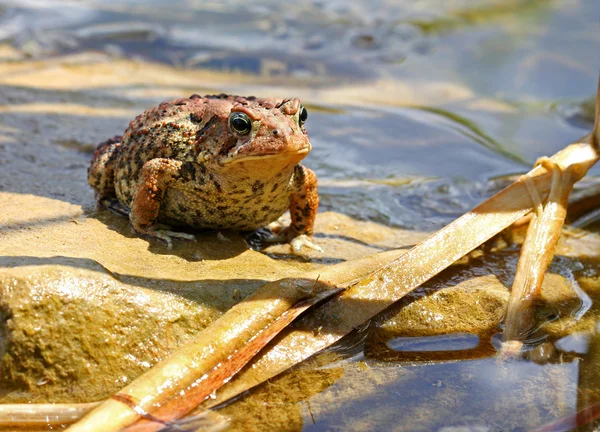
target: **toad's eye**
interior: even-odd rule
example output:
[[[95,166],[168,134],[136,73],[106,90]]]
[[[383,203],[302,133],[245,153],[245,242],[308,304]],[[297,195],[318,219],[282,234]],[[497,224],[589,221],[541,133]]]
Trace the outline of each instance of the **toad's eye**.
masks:
[[[250,133],[252,128],[252,123],[248,115],[244,113],[239,112],[235,112],[230,114],[229,119],[229,126],[231,130],[241,135],[246,135]]]
[[[301,106],[299,112],[299,123],[301,126],[306,122],[308,115],[308,113],[305,107],[303,106]]]

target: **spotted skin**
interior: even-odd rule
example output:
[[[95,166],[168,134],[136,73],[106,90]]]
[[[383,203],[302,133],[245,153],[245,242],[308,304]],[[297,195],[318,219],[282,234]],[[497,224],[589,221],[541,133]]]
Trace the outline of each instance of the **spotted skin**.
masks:
[[[136,117],[123,134],[100,144],[95,152],[88,170],[88,181],[94,190],[99,201],[116,199],[129,210],[132,226],[138,233],[160,238],[170,243],[170,236],[158,228],[163,225],[184,226],[205,229],[254,230],[276,220],[290,209],[292,224],[284,230],[286,240],[291,241],[301,235],[311,235],[318,207],[317,179],[314,173],[299,163],[312,148],[301,118],[302,108],[298,99],[265,99],[224,95],[204,96],[193,95],[188,98],[164,102]],[[240,113],[250,120],[251,130],[247,133],[239,133],[229,122],[231,113]]]

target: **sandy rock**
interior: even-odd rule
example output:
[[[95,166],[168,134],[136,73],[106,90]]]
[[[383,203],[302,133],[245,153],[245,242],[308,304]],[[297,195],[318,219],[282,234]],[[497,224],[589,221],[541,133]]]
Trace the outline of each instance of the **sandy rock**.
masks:
[[[215,233],[198,233],[198,242],[177,242],[171,252],[162,244],[142,239],[131,233],[126,219],[105,211],[83,214],[80,207],[46,198],[0,193],[0,198],[14,203],[3,216],[2,242],[0,246],[0,333],[3,337],[0,377],[2,402],[51,401],[90,401],[106,397],[182,344],[229,308],[267,281],[295,275],[307,269],[372,253],[377,249],[377,243],[410,238],[387,229],[390,235],[378,238],[374,224],[366,222],[352,224],[348,217],[329,212],[320,218],[324,233],[333,231],[336,226],[344,226],[344,238],[321,236],[320,242],[327,252],[321,258],[282,261],[289,253],[289,245],[276,247],[287,252],[275,259],[268,255],[250,250],[239,234],[233,232]]]
[[[6,337],[0,373],[3,400],[69,402],[98,400],[116,391],[206,326],[219,315],[218,309],[172,293],[123,283],[116,280],[101,266],[90,262],[82,269],[79,260],[67,258],[55,258],[53,264],[45,264],[41,258],[36,266],[33,261],[13,269],[0,271],[0,324]]]
[[[441,334],[471,332],[477,334],[484,334],[495,330],[505,311],[509,296],[509,290],[499,281],[495,275],[488,275],[462,281],[456,285],[432,291],[426,295],[420,296],[413,301],[407,300],[407,304],[403,305],[395,315],[384,323],[380,328],[408,337],[441,335]]]

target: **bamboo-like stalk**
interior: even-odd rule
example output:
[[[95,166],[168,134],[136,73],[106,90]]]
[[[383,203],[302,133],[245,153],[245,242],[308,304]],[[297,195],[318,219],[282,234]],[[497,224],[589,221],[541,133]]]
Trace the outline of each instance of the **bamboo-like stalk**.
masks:
[[[549,170],[553,170],[553,179],[551,192],[545,205],[541,203],[534,188],[530,188],[529,194],[535,205],[534,216],[531,221],[522,248],[511,292],[505,323],[505,328],[503,339],[506,343],[503,348],[504,355],[515,355],[520,351],[521,341],[532,327],[534,323],[535,302],[540,298],[542,285],[545,274],[553,258],[556,244],[561,234],[566,215],[568,199],[574,183],[574,179],[569,169],[563,171],[560,167],[544,161]]]
[[[316,298],[300,302],[283,314],[268,327],[256,335],[241,348],[230,356],[230,361],[215,366],[213,378],[203,386],[191,386],[161,406],[152,414],[152,418],[142,418],[133,425],[123,430],[127,432],[154,432],[162,428],[166,422],[183,417],[199,405],[233,376],[241,370],[262,348],[302,313],[315,304]]]
[[[524,179],[528,188],[528,193],[534,208],[534,214],[529,226],[525,240],[523,244],[511,292],[505,323],[503,355],[517,355],[522,345],[521,341],[534,324],[534,311],[535,302],[540,298],[542,285],[546,272],[554,256],[555,247],[561,233],[567,213],[568,199],[573,187],[574,183],[580,179],[576,167],[570,165],[564,166],[547,158],[542,158],[538,163],[544,166],[553,173],[552,187],[546,203],[543,204],[536,190],[527,178]],[[589,143],[590,148],[598,152],[600,148],[600,80],[596,102],[596,117],[593,131],[581,140]]]

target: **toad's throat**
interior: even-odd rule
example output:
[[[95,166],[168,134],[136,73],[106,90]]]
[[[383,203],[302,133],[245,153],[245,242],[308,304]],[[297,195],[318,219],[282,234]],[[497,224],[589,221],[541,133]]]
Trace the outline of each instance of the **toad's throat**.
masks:
[[[231,164],[241,162],[245,162],[249,161],[276,158],[284,158],[297,159],[299,160],[305,157],[309,152],[311,150],[309,146],[301,149],[297,150],[281,152],[265,153],[258,155],[231,155],[225,158],[221,159],[220,164]]]

